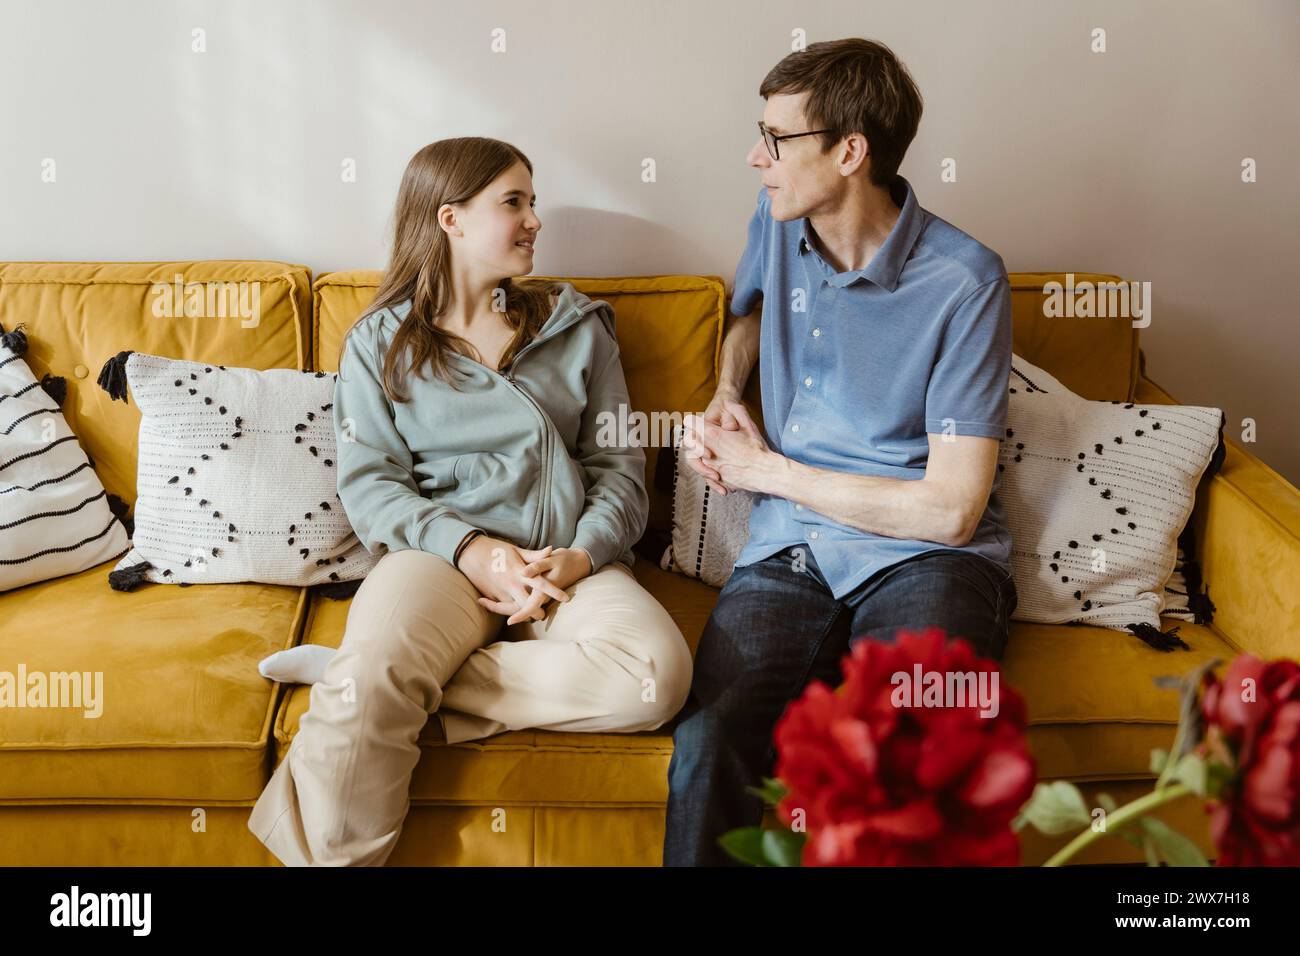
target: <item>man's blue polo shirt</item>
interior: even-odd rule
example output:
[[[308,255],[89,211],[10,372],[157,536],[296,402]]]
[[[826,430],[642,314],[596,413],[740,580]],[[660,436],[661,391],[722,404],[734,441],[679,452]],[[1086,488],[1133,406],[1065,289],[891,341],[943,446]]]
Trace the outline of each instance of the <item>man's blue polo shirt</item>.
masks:
[[[763,298],[759,365],[765,432],[772,448],[805,465],[843,472],[908,480],[923,479],[928,456],[928,433],[983,436],[998,439],[1004,436],[1011,353],[1010,285],[1001,256],[919,205],[910,182],[898,175],[891,193],[901,212],[888,237],[864,269],[836,273],[817,250],[808,220],[773,221],[766,189],[761,189],[735,279],[731,313],[743,317]],[[894,538],[854,529],[779,497],[759,495],[751,512],[748,541],[736,564],[748,565],[790,546],[807,545],[836,598],[843,597],[876,572],[921,552],[949,548],[938,542]],[[1010,572],[1010,538],[996,474],[989,500],[973,539],[961,549],[984,555]]]

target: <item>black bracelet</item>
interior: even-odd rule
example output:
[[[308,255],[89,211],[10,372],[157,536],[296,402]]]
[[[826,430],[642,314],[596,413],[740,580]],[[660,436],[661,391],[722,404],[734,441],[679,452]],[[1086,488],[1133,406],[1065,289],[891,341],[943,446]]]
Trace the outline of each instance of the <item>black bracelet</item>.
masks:
[[[477,537],[486,533],[482,530],[478,529],[474,529],[465,536],[460,543],[454,553],[453,558],[453,566],[459,570],[458,563],[461,556],[466,547]]]

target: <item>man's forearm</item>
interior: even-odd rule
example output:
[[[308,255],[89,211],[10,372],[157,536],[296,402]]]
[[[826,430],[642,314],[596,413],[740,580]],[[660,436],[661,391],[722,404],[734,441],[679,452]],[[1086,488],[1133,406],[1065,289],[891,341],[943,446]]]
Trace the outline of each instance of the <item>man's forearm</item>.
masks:
[[[954,547],[959,547],[968,542],[974,530],[970,517],[955,506],[950,492],[925,479],[909,480],[850,474],[812,467],[774,453],[763,471],[760,491],[782,498],[845,525],[869,532],[897,538],[927,540]]]
[[[720,360],[720,375],[717,391],[728,398],[740,399],[759,353],[761,305],[747,316],[737,318],[733,317],[724,337]]]

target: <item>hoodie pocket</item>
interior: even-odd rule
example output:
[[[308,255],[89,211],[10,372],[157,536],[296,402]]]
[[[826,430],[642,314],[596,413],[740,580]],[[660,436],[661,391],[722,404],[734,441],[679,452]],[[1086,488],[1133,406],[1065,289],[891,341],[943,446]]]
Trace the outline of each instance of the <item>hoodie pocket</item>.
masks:
[[[477,452],[458,456],[453,471],[456,488],[454,497],[456,509],[468,520],[492,517],[496,523],[518,528],[521,537],[528,537],[537,502],[533,501],[539,470],[537,461],[526,461],[493,452]]]
[[[449,456],[438,460],[421,462],[414,468],[414,477],[422,493],[431,496],[455,487],[457,483],[455,470],[460,458]]]

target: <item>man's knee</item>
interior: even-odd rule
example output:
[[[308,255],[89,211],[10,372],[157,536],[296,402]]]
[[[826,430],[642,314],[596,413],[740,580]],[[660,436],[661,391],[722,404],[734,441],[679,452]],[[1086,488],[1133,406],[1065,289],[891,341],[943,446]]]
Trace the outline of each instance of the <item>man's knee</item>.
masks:
[[[951,638],[964,638],[981,657],[1000,659],[1005,650],[1009,615],[1014,605],[1008,593],[1015,585],[1003,581],[1005,575],[979,555],[942,552],[910,560],[893,569],[879,586],[871,590],[855,608],[851,645],[864,638],[892,643],[901,631],[919,631],[929,627],[940,628]]]

